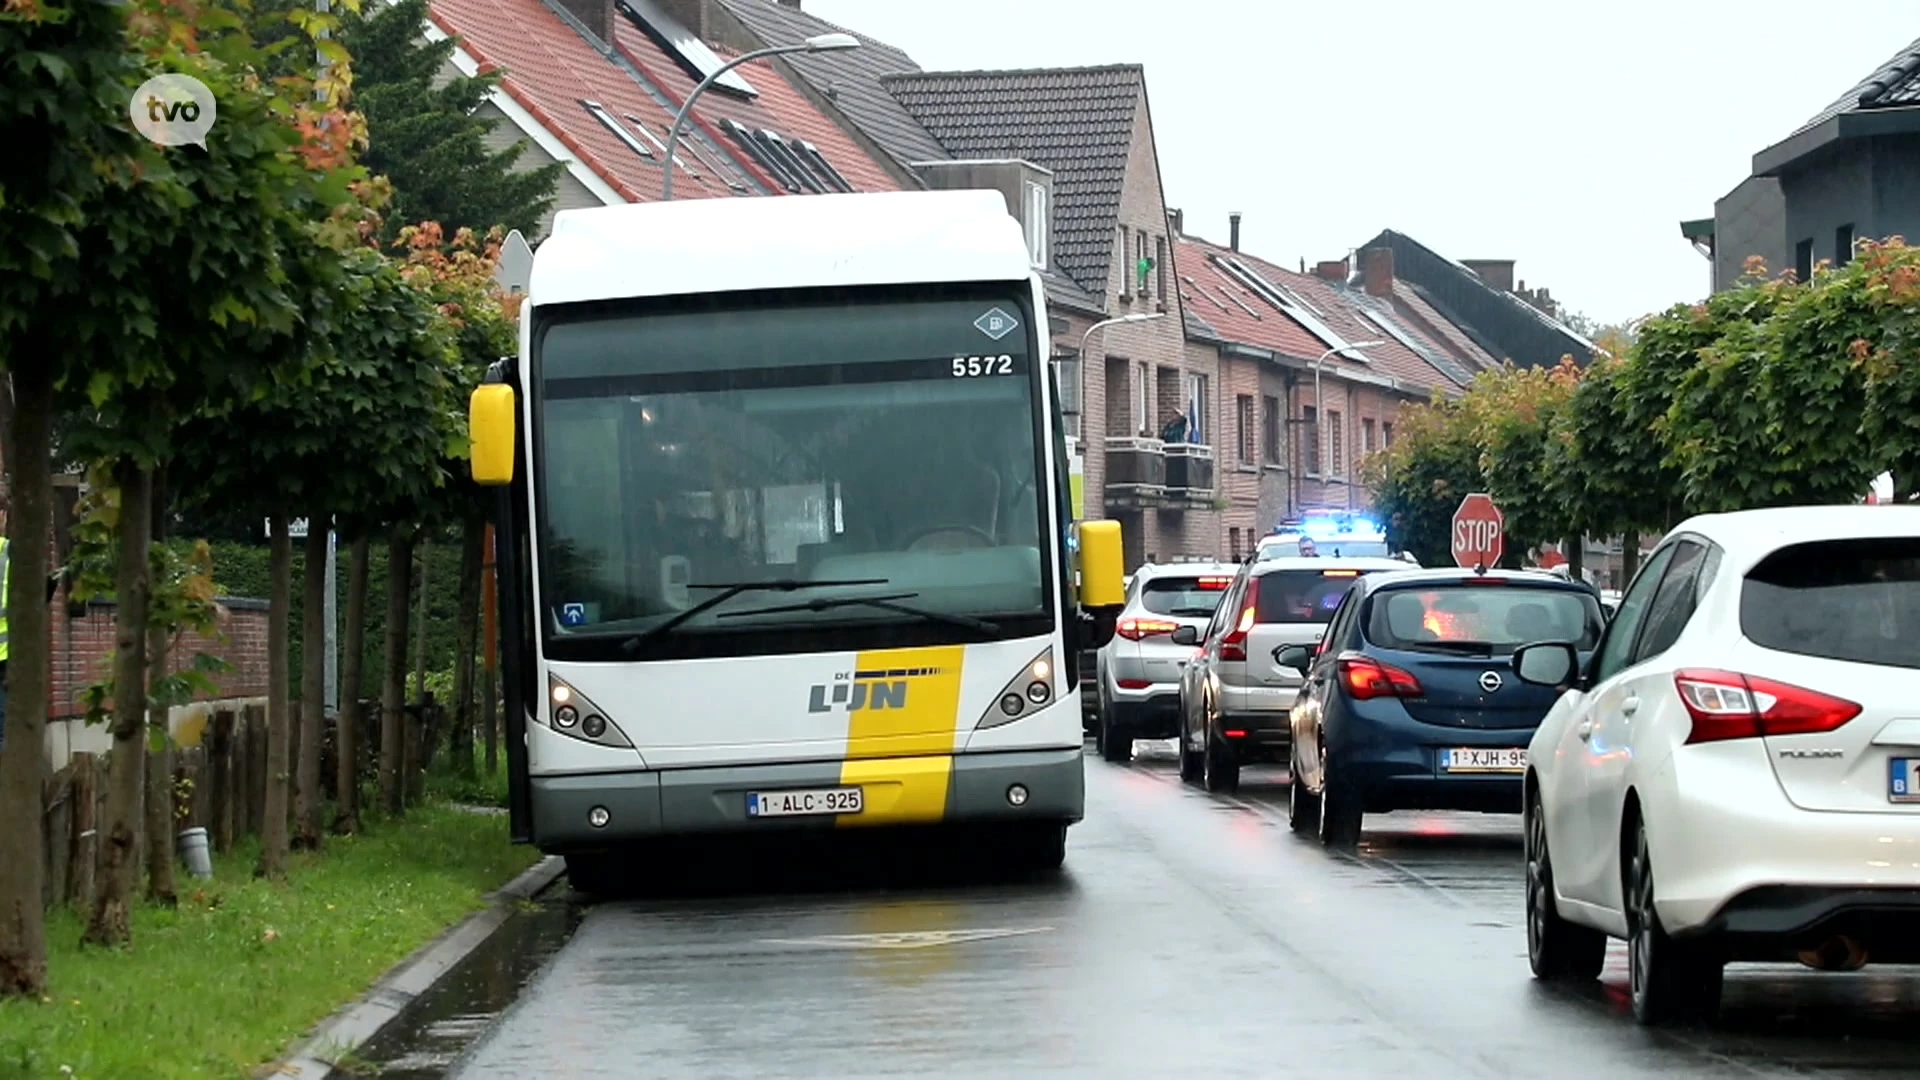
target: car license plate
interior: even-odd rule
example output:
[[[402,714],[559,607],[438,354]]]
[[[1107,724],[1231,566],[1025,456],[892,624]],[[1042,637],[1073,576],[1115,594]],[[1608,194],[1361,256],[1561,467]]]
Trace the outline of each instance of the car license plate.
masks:
[[[1527,750],[1523,748],[1453,748],[1440,751],[1440,766],[1442,771],[1454,773],[1503,773],[1524,772],[1527,762]]]
[[[751,792],[747,794],[747,816],[754,817],[856,814],[863,810],[863,790],[858,786],[767,792]]]
[[[1920,803],[1920,758],[1908,757],[1895,757],[1890,760],[1890,774],[1889,801],[1897,803]]]

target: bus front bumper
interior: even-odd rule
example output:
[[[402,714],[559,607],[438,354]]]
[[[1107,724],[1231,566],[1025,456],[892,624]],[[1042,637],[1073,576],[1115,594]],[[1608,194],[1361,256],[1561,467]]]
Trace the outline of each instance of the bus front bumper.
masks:
[[[1083,749],[1071,748],[825,762],[773,764],[531,777],[533,844],[548,852],[588,851],[651,837],[714,832],[1031,820],[1077,822],[1084,816]],[[863,806],[859,812],[750,817],[749,796],[859,787]]]

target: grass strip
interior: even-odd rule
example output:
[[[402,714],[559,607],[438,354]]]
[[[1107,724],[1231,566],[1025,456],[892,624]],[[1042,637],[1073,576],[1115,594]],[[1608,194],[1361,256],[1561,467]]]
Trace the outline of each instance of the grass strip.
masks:
[[[323,852],[294,854],[286,883],[273,884],[251,878],[258,845],[247,843],[216,859],[215,878],[203,882],[180,872],[178,908],[139,905],[134,912],[131,950],[81,948],[82,917],[66,908],[49,913],[50,991],[42,1001],[0,1001],[0,1079],[243,1078],[279,1055],[316,1023],[365,990],[388,968],[484,903],[484,897],[536,861],[534,849],[508,844],[505,818],[429,803],[397,822],[378,822],[361,837],[328,837]]]

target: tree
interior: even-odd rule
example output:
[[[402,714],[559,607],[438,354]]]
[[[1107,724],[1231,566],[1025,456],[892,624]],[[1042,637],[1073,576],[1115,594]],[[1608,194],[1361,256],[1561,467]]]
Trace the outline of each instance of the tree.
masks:
[[[1578,532],[1570,507],[1555,496],[1550,477],[1550,429],[1571,400],[1583,372],[1569,355],[1552,369],[1509,367],[1480,374],[1468,388],[1462,402],[1473,422],[1471,435],[1479,450],[1479,465],[1487,490],[1502,511],[1507,539],[1506,562],[1516,565],[1526,549],[1560,541]]]
[[[463,227],[482,233],[498,225],[534,237],[540,221],[553,202],[562,165],[557,162],[531,168],[519,165],[524,142],[498,152],[488,147],[491,123],[479,111],[505,73],[498,69],[474,76],[457,75],[441,83],[456,44],[452,37],[422,44],[419,31],[427,18],[427,0],[399,0],[346,21],[341,39],[355,61],[354,107],[367,118],[369,145],[361,160],[374,172],[390,179],[395,191],[386,235],[395,237],[404,225],[438,222],[450,237]]]
[[[1396,424],[1395,441],[1388,447],[1367,457],[1362,466],[1364,480],[1373,493],[1374,508],[1381,513],[1398,546],[1412,553],[1422,565],[1443,565],[1451,563],[1451,519],[1464,495],[1481,488],[1485,480],[1480,465],[1480,450],[1473,435],[1471,416],[1457,399],[1436,398],[1427,405],[1403,407]]]
[[[1847,343],[1847,354],[1860,369],[1866,388],[1862,433],[1872,447],[1874,460],[1893,471],[1895,500],[1906,501],[1920,498],[1920,250],[1893,239],[1885,243],[1862,242],[1852,266],[1870,318],[1854,324],[1860,335]]]

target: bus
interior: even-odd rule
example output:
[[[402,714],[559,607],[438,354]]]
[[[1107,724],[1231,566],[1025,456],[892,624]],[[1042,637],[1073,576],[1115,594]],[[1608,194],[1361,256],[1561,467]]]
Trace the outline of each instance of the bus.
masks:
[[[515,356],[496,363],[469,401],[472,478],[494,488],[512,839],[564,857],[575,887],[594,892],[638,843],[690,834],[945,824],[980,827],[1004,861],[1045,869],[1062,864],[1068,827],[1084,817],[1080,655],[1109,639],[1124,597],[1119,523],[1071,519],[1069,474],[1042,291],[1019,225],[994,191],[927,191],[639,204],[562,211],[532,260]]]

